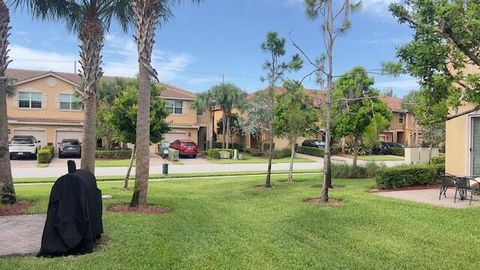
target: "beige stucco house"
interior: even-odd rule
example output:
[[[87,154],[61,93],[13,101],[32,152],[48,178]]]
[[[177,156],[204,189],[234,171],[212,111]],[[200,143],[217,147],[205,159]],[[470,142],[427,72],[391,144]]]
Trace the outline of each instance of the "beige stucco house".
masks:
[[[83,135],[83,119],[84,115],[80,100],[76,99],[74,93],[81,83],[79,75],[70,73],[16,69],[8,69],[6,75],[15,79],[16,92],[15,96],[7,99],[8,131],[10,138],[16,135],[33,135],[44,145],[51,143],[55,145],[65,138],[76,138],[81,140]],[[209,117],[208,112],[199,113],[190,106],[196,95],[190,92],[167,84],[163,84],[164,88],[159,98],[165,99],[167,108],[171,113],[167,118],[172,130],[165,136],[166,140],[172,141],[181,138],[188,138],[198,143],[201,148],[205,145]],[[114,78],[105,76],[102,80],[110,80]]]
[[[392,112],[393,114],[389,128],[381,133],[380,133],[379,137],[380,141],[385,142],[390,142],[399,143],[410,146],[414,146],[418,145],[420,140],[421,134],[421,127],[417,124],[413,113],[403,109],[401,105],[402,99],[395,97],[380,97],[379,99],[386,103],[388,107]]]

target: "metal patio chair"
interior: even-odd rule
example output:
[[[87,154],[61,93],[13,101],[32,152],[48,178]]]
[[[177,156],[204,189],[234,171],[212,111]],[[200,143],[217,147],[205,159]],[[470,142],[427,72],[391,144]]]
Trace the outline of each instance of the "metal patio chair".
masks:
[[[480,182],[479,182],[472,177],[458,177],[455,182],[456,186],[454,202],[456,202],[457,194],[459,195],[461,200],[463,200],[467,198],[468,194],[468,192],[470,192],[470,196],[469,203],[471,205],[473,197],[473,193],[476,191],[480,191]],[[477,182],[478,186],[474,188],[472,188],[472,182]]]
[[[456,178],[455,176],[447,174],[441,176],[441,185],[440,189],[439,200],[441,200],[442,194],[446,199],[446,193],[449,187],[450,188],[456,188],[456,183],[455,185]]]

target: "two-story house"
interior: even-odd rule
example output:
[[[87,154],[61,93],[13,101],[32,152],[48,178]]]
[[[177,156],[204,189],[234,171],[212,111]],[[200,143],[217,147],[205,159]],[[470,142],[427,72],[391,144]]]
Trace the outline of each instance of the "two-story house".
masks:
[[[15,69],[8,69],[6,75],[15,79],[16,95],[7,99],[8,131],[10,138],[16,135],[33,135],[44,145],[51,142],[55,145],[63,139],[70,138],[82,139],[83,131],[83,121],[84,115],[81,101],[77,99],[75,94],[81,83],[81,77],[77,74],[71,73]],[[165,99],[167,108],[171,113],[167,118],[172,130],[164,137],[170,141],[181,138],[188,138],[198,143],[201,148],[205,145],[209,117],[208,112],[200,113],[190,107],[195,97],[194,93],[163,83],[164,88],[159,98]],[[115,77],[103,76],[103,80],[111,80]]]
[[[386,103],[388,107],[392,112],[393,114],[389,128],[380,134],[379,137],[380,141],[385,142],[390,142],[399,143],[411,146],[418,145],[421,135],[421,130],[420,126],[416,122],[413,113],[403,109],[401,105],[402,100],[400,98],[392,97],[380,97],[380,101],[381,100]]]

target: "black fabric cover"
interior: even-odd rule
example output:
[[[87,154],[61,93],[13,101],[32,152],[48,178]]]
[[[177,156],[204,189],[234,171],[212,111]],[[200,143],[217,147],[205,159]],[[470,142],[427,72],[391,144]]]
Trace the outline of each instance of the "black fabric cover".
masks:
[[[101,191],[97,187],[95,176],[87,170],[79,170],[74,173],[70,173],[59,178],[55,183],[51,191],[48,208],[46,221],[42,237],[41,246],[38,256],[58,256],[84,254],[92,252],[96,239],[100,238],[103,232],[102,217],[102,206]]]

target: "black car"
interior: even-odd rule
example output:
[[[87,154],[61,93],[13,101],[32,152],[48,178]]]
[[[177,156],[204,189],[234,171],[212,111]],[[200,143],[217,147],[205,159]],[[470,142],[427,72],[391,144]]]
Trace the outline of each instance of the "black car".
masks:
[[[390,148],[405,148],[405,145],[399,143],[389,142],[380,142],[380,144],[377,151],[379,155],[380,154],[381,154],[385,155],[390,154]]]
[[[325,142],[324,142],[320,140],[305,140],[304,142],[303,140],[302,146],[311,147],[313,147],[323,149],[325,148]]]
[[[81,155],[81,144],[79,140],[77,139],[63,139],[59,144],[59,158],[62,158],[68,156],[80,157]]]

